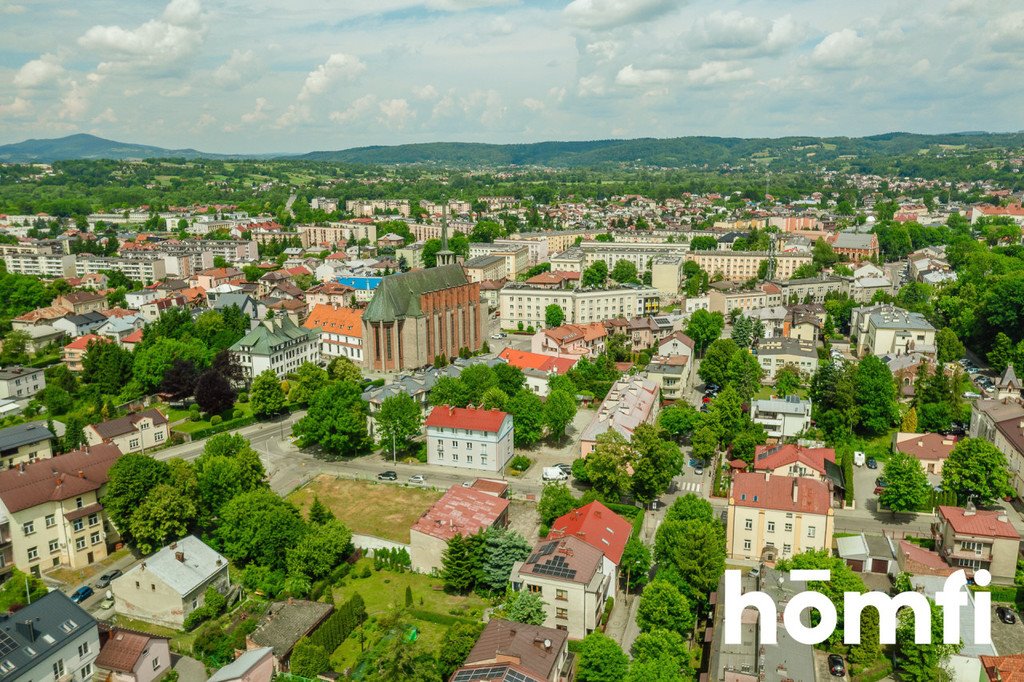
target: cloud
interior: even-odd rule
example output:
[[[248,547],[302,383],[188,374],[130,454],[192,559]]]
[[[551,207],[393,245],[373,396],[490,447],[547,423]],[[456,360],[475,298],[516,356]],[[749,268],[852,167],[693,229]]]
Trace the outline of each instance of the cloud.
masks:
[[[532,98],[526,98],[522,100],[522,105],[529,110],[533,112],[538,112],[543,110],[547,107],[544,102],[538,99]]]
[[[803,31],[789,14],[770,21],[759,17],[749,16],[735,10],[728,12],[715,11],[697,21],[694,27],[694,41],[701,46],[717,49],[738,51],[754,56],[780,52],[793,46],[801,39]]]
[[[240,119],[242,123],[249,124],[255,123],[265,119],[268,115],[267,110],[269,109],[266,97],[258,97],[255,101],[253,110],[246,113],[242,114]]]
[[[20,88],[35,88],[56,80],[64,73],[64,69],[57,57],[52,54],[44,54],[40,58],[30,61],[23,65],[14,78],[14,84]]]
[[[369,94],[356,99],[346,110],[333,111],[329,115],[329,119],[335,123],[346,124],[351,123],[363,117],[372,111],[377,101],[375,95]]]
[[[825,68],[850,68],[862,62],[869,47],[869,42],[852,29],[847,28],[830,34],[815,46],[811,54],[811,60],[815,65]]]
[[[403,128],[409,121],[415,117],[415,113],[410,107],[406,99],[392,99],[380,102],[378,106],[381,115],[377,119],[379,122],[391,128]]]
[[[133,29],[126,29],[115,25],[109,26],[95,25],[77,40],[81,47],[100,53],[108,61],[101,65],[104,70],[119,67],[131,68],[140,66],[166,68],[193,55],[202,43],[206,32],[205,21],[198,0],[171,0],[160,17],[146,22]]]
[[[594,29],[619,28],[629,24],[647,22],[688,4],[684,1],[672,0],[573,0],[563,9],[563,14],[570,23],[580,27]]]
[[[577,87],[579,96],[583,97],[598,96],[605,94],[606,90],[604,79],[601,75],[597,74],[591,74],[593,75],[581,77],[578,82]]]
[[[413,94],[419,99],[424,100],[429,100],[436,99],[439,95],[438,90],[432,85],[428,84],[423,86],[414,86],[412,89]]]
[[[92,123],[96,124],[99,123],[114,123],[118,122],[118,117],[112,108],[108,107],[100,114],[92,119]]]
[[[21,97],[15,97],[11,103],[5,104],[0,102],[0,117],[17,117],[22,116],[30,112],[32,107],[31,102]]]
[[[615,80],[616,84],[632,87],[647,86],[667,83],[673,79],[673,75],[671,71],[664,69],[653,69],[647,70],[634,68],[632,64],[622,68],[617,74]]]
[[[585,50],[588,55],[595,57],[598,64],[605,63],[615,58],[619,53],[622,46],[619,42],[612,40],[601,40],[586,45]]]
[[[298,96],[299,101],[303,101],[325,92],[332,83],[338,79],[352,80],[366,69],[365,64],[357,57],[342,53],[334,53],[329,56],[325,63],[321,64],[309,73]]]
[[[8,14],[13,15],[18,14],[22,14],[26,12],[26,6],[8,2],[4,0],[0,0],[0,14]]]
[[[65,119],[77,120],[83,117],[90,106],[91,82],[81,86],[78,82],[72,82],[67,92],[61,101],[60,118]]]
[[[235,89],[241,86],[245,81],[250,80],[256,61],[255,55],[252,50],[241,51],[237,49],[232,51],[231,56],[212,73],[212,81],[218,86],[225,89]]]
[[[427,8],[436,10],[452,12],[459,12],[483,8],[515,4],[517,0],[427,0],[424,4]]]
[[[925,75],[931,69],[931,64],[927,58],[923,58],[919,60],[911,67],[910,72],[914,75],[918,76]]]
[[[712,85],[720,83],[748,80],[754,76],[753,68],[739,66],[736,62],[714,61],[702,63],[698,68],[690,69],[687,74],[691,83],[702,85]]]
[[[217,121],[216,117],[207,112],[203,112],[200,116],[196,122],[195,127],[198,129],[203,129],[213,124]]]

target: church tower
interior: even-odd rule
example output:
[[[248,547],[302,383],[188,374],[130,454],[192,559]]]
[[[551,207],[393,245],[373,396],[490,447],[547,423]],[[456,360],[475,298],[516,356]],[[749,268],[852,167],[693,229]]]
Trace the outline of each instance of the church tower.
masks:
[[[436,255],[436,266],[440,267],[442,266],[455,264],[458,262],[456,254],[449,249],[448,240],[448,224],[447,215],[448,207],[446,201],[442,208],[442,244],[441,249]]]

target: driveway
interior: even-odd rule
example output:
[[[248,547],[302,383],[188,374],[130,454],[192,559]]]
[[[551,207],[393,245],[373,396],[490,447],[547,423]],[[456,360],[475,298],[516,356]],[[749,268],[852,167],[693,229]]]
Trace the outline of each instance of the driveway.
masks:
[[[1002,604],[1013,609],[1017,617],[1017,622],[1011,625],[1006,624],[1000,621],[995,612],[998,605],[993,604],[991,611],[991,632],[992,642],[998,654],[1003,655],[1024,651],[1024,624],[1020,615],[1012,605]]]

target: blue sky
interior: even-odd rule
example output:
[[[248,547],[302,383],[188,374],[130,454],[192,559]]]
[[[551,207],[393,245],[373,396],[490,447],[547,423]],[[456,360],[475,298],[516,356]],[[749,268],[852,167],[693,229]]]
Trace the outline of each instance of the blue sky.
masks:
[[[289,152],[429,141],[519,142],[687,135],[757,136],[806,135],[863,135],[891,131],[1020,130],[1024,105],[1024,8],[1011,0],[847,1],[811,0],[545,0],[370,0],[352,1],[188,0],[117,2],[106,0],[0,0],[0,142],[85,132],[126,141],[220,152]]]

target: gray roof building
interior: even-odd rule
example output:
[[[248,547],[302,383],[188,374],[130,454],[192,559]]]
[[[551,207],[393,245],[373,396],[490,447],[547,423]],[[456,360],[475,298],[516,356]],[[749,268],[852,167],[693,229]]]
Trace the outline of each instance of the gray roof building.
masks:
[[[54,438],[54,434],[49,431],[44,421],[36,421],[21,424],[0,430],[0,453],[5,453],[9,450],[15,450],[24,445]]]
[[[86,665],[91,665],[100,651],[97,623],[94,618],[60,591],[49,593],[13,614],[0,615],[0,681],[5,682],[50,679],[80,679],[79,671]],[[79,653],[86,642],[85,654]],[[54,675],[59,669],[60,675]]]
[[[259,647],[271,647],[276,659],[282,663],[288,659],[296,643],[315,629],[333,612],[334,608],[332,604],[302,600],[291,599],[287,602],[274,602],[256,629],[248,636],[248,641]]]

